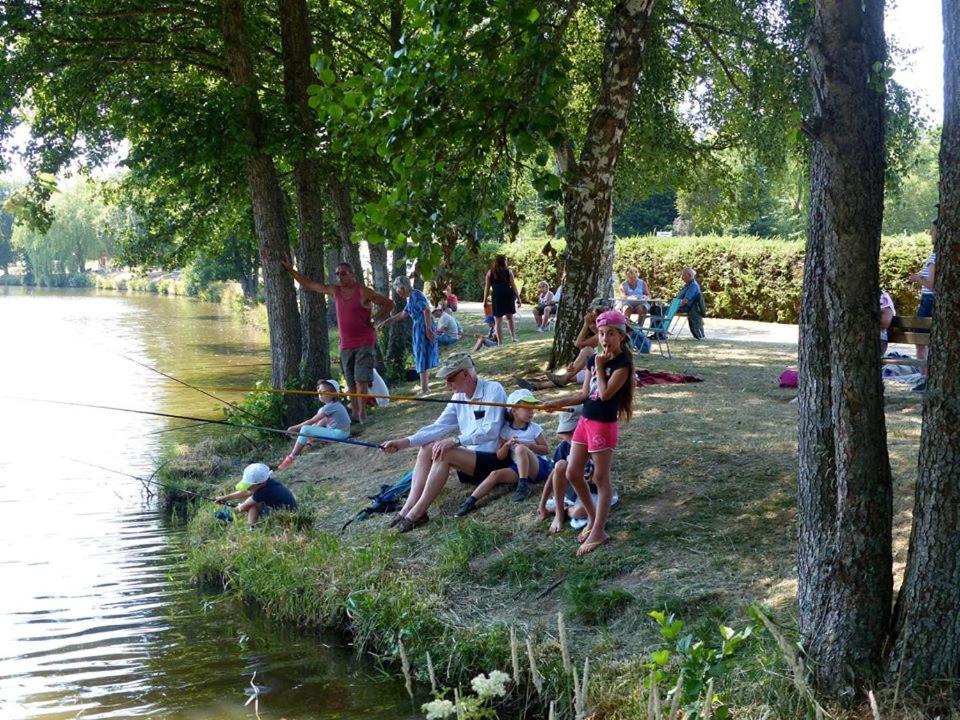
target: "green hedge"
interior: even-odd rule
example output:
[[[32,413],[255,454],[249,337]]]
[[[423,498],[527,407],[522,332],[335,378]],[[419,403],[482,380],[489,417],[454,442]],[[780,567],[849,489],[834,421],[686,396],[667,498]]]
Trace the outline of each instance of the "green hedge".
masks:
[[[618,278],[623,278],[627,267],[636,266],[656,296],[671,297],[681,288],[680,271],[687,265],[695,267],[707,301],[709,315],[714,317],[792,323],[798,322],[802,283],[804,250],[803,242],[753,238],[708,236],[661,238],[645,236],[618,239],[615,272]],[[544,254],[547,238],[507,244],[483,243],[477,253],[471,254],[461,245],[455,251],[452,274],[454,290],[464,300],[480,300],[484,275],[498,252],[505,254],[517,277],[525,302],[534,300],[537,283],[545,278],[553,289],[560,282],[559,258]],[[913,314],[918,302],[918,288],[907,280],[908,275],[919,270],[931,249],[930,238],[924,234],[883,238],[881,249],[880,285],[892,294],[899,314]],[[566,248],[563,240],[549,239],[550,245],[560,253]]]

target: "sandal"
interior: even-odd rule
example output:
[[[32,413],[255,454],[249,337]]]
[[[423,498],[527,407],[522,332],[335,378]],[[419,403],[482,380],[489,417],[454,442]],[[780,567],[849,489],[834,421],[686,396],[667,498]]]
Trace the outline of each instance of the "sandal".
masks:
[[[608,544],[612,538],[608,537],[598,541],[585,542],[577,549],[576,554],[577,557],[582,557],[592,552],[601,546]]]
[[[396,527],[404,517],[399,511],[391,520],[387,527],[391,528]]]
[[[588,525],[583,528],[577,535],[577,542],[581,543],[585,542],[590,535],[591,527]]]

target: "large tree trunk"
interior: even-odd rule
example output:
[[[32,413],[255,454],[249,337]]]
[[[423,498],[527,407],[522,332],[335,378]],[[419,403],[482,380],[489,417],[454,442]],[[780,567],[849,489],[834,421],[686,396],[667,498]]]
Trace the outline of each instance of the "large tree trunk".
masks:
[[[372,288],[384,295],[389,295],[390,289],[390,278],[388,264],[388,255],[386,246],[382,243],[369,243],[368,241],[367,246],[370,259],[372,276],[371,281]]]
[[[393,324],[388,328],[387,345],[385,356],[386,369],[390,380],[394,382],[406,381],[405,374],[407,350],[410,340],[410,322],[402,321]],[[393,256],[392,279],[406,274],[406,255],[402,249],[394,249]],[[404,310],[407,301],[394,291],[391,296],[396,305],[395,313]]]
[[[890,674],[914,684],[960,676],[960,477],[960,377],[957,360],[960,355],[960,0],[943,0],[945,113],[940,152],[940,209],[936,242],[937,260],[935,281],[936,319],[932,329],[927,384],[910,546],[905,576],[896,607]]]
[[[349,263],[353,269],[359,281],[363,282],[363,271],[359,251],[359,245],[353,241],[353,213],[349,183],[332,177],[329,182],[329,190],[340,239],[340,261]]]
[[[293,172],[296,195],[299,243],[298,252],[298,263],[302,272],[309,277],[322,277],[324,266],[323,217],[321,167],[319,159],[312,157],[311,142],[315,134],[314,121],[315,113],[309,108],[307,89],[311,81],[310,54],[312,50],[306,0],[279,0],[278,7],[280,21],[285,99],[300,132],[296,158],[293,165]],[[307,292],[301,289],[299,294],[302,317],[303,344],[300,377],[303,388],[314,388],[318,379],[330,377],[330,354],[326,313],[326,296],[322,293]]]
[[[220,0],[222,30],[230,79],[236,88],[240,105],[238,109],[245,119],[249,152],[245,165],[251,193],[255,232],[263,261],[265,298],[268,318],[271,353],[271,378],[273,386],[278,388],[294,385],[298,380],[301,351],[301,331],[296,294],[292,280],[279,263],[289,255],[290,246],[281,190],[273,158],[266,152],[267,142],[264,117],[259,102],[251,53],[246,40],[243,0]],[[292,416],[296,411],[298,402],[287,402],[287,415]]]
[[[586,132],[583,149],[578,160],[574,160],[572,150],[568,148],[562,161],[571,177],[565,190],[564,205],[567,246],[564,263],[567,273],[550,362],[551,368],[569,362],[575,353],[574,345],[586,308],[605,280],[601,265],[588,259],[602,257],[615,171],[622,146],[627,117],[634,97],[652,24],[651,15],[655,0],[618,0],[613,9],[605,46],[601,91]]]
[[[800,397],[798,487],[800,632],[819,688],[833,697],[852,699],[856,690],[878,676],[892,598],[892,492],[885,431],[879,355],[879,247],[882,219],[884,156],[883,94],[878,92],[875,67],[886,62],[882,0],[817,0],[809,49],[815,100],[814,138],[811,177],[811,209],[800,334]]]

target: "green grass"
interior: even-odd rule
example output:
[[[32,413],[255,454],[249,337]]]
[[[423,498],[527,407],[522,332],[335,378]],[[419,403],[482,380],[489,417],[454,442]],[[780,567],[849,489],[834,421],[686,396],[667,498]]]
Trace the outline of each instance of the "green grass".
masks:
[[[796,362],[795,347],[711,341],[677,343],[674,359],[639,355],[636,366],[699,375],[704,383],[639,389],[634,420],[623,428],[612,475],[622,501],[611,513],[608,529],[614,542],[578,560],[573,530],[551,537],[534,515],[535,501],[519,506],[509,502],[509,489],[490,494],[466,520],[451,516],[468,491],[453,478],[431,508],[429,524],[403,536],[386,529],[388,515],[354,523],[341,536],[339,529],[383,483],[398,479],[413,463],[413,451],[390,457],[365,448],[333,445],[309,452],[283,475],[307,512],[300,521],[270,523],[252,534],[239,523],[220,528],[205,508],[190,521],[191,565],[197,580],[224,583],[228,590],[261,604],[274,616],[300,624],[343,627],[353,635],[357,649],[394,664],[401,635],[419,679],[426,679],[426,652],[430,652],[442,684],[462,683],[476,671],[510,670],[509,627],[516,628],[526,669],[526,638],[532,639],[547,695],[569,708],[570,678],[562,670],[556,617],[563,612],[576,664],[591,657],[590,707],[597,718],[644,717],[646,664],[663,642],[647,613],[655,608],[676,614],[694,634],[715,635],[719,625],[746,626],[748,607],[760,603],[788,629],[795,625],[794,510],[796,408],[776,383],[781,369]],[[804,717],[808,707],[796,693],[774,640],[763,632],[735,667],[716,681],[735,717]],[[919,401],[906,390],[888,390],[888,431],[897,505],[897,568],[905,561],[919,430]],[[183,483],[220,478],[229,489],[246,461],[278,462],[289,448],[277,443],[255,450],[232,434],[181,451],[162,476]],[[549,350],[549,338],[525,329],[519,343],[476,355],[479,371],[513,389],[517,376],[539,370]],[[437,416],[438,405],[399,402],[375,411],[360,438],[372,442],[405,435]],[[525,690],[514,702],[543,709],[534,692]],[[552,442],[555,417],[538,416]],[[413,383],[393,388],[396,393],[409,393]]]

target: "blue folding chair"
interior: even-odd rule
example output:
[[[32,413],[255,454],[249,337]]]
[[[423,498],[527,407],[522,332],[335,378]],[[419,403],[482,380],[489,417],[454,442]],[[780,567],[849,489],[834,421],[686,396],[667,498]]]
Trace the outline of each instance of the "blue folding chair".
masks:
[[[672,359],[669,343],[670,337],[678,334],[671,328],[680,306],[680,297],[672,300],[665,314],[660,316],[647,316],[645,325],[639,329],[652,341],[656,340],[661,355]],[[663,351],[666,345],[666,352]]]

